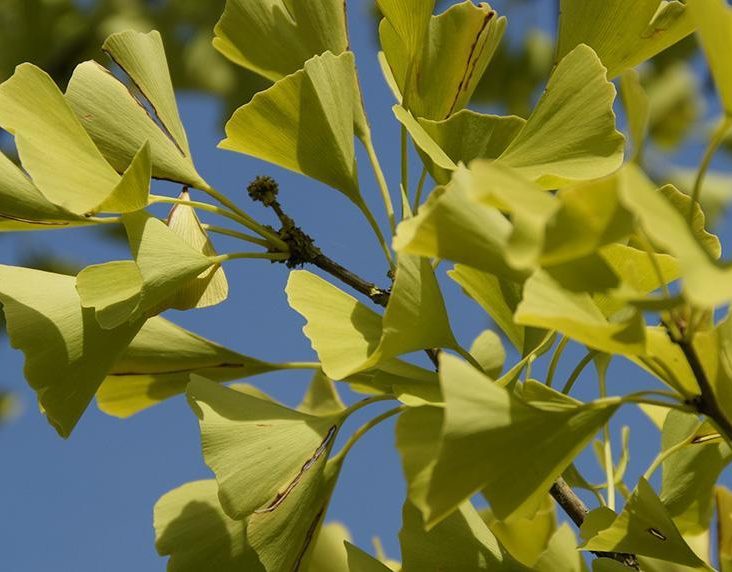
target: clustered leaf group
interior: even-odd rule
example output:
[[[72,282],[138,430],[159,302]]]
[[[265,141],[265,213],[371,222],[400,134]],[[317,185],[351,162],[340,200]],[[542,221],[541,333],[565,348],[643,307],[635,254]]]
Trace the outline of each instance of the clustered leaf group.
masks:
[[[318,362],[266,363],[187,332],[158,314],[217,305],[229,296],[224,264],[243,257],[293,263],[292,235],[259,223],[198,174],[178,111],[161,34],[127,31],[110,36],[103,48],[122,73],[113,73],[92,60],[78,65],[64,93],[44,71],[25,63],[0,88],[0,126],[14,137],[19,165],[0,153],[0,231],[26,231],[96,225],[122,225],[132,257],[85,268],[76,277],[0,265],[0,294],[11,344],[25,353],[25,375],[49,421],[62,437],[69,437],[93,398],[107,414],[125,418],[183,392],[200,422],[203,456],[216,478],[184,485],[160,498],[153,512],[158,550],[173,571],[226,570],[296,571],[586,570],[581,550],[596,554],[592,570],[710,568],[709,539],[716,502],[721,570],[731,569],[732,494],[715,483],[732,457],[732,323],[723,311],[732,301],[732,275],[699,201],[709,161],[732,125],[732,9],[724,1],[562,0],[555,66],[529,117],[488,115],[466,109],[501,43],[508,22],[486,3],[458,2],[434,16],[435,0],[378,0],[381,68],[397,102],[393,108],[407,166],[410,140],[425,169],[415,193],[404,168],[400,189],[389,188],[375,151],[342,0],[228,0],[212,44],[225,58],[261,77],[266,87],[233,113],[220,146],[310,177],[344,194],[365,215],[383,249],[394,282],[380,292],[383,315],[308,268],[291,270],[285,290],[289,304],[300,316]],[[695,32],[703,48],[724,110],[690,195],[648,173],[643,159],[653,112],[636,67]],[[333,490],[351,448],[369,428],[397,416],[396,439],[407,484],[399,563],[359,550],[341,525],[323,524]],[[628,431],[623,429],[621,457],[613,456],[609,420],[622,406],[640,406],[662,432],[661,452],[634,488],[626,486]],[[436,269],[441,261],[454,265],[446,273],[492,320],[500,331],[484,330],[466,350],[453,330]],[[227,382],[282,369],[313,369],[313,380],[300,406],[290,409],[249,384]],[[608,364],[614,356],[628,359],[666,387],[617,396],[607,393]],[[364,147],[384,202],[388,234],[368,207],[360,183],[355,140]],[[351,413],[389,399],[399,404],[357,429],[336,452],[336,440]],[[553,386],[557,364],[570,341],[588,349],[562,389]],[[597,399],[582,402],[569,394],[585,366],[594,363],[599,384]],[[606,482],[590,483],[574,462],[600,432],[593,445]],[[264,251],[217,254],[211,234],[229,234]],[[584,490],[602,506],[578,516],[561,488]],[[171,180],[182,188],[178,198],[151,194],[151,179]],[[367,398],[347,407],[333,382],[344,382]],[[580,527],[578,540],[569,524],[558,525],[551,495]],[[632,146],[616,128],[617,83]],[[349,285],[359,280],[332,265],[314,264]],[[241,230],[201,223],[200,213],[240,225]],[[166,221],[146,210],[157,203],[173,205]],[[436,367],[427,368],[406,356],[425,350]],[[554,351],[544,380],[532,363]],[[663,480],[657,493],[648,482],[660,466]],[[490,507],[479,511],[472,500],[481,494]],[[193,190],[214,202],[192,200]]]

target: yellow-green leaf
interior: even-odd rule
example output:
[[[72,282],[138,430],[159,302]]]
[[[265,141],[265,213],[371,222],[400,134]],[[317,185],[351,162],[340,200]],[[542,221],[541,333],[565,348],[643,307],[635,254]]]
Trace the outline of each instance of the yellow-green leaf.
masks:
[[[385,16],[379,29],[382,48],[398,89],[402,95],[403,105],[418,117],[441,120],[466,107],[499,44],[506,26],[506,19],[499,16],[486,2],[476,6],[472,1],[465,1],[451,6],[439,16],[430,15],[435,1],[417,2],[398,6],[399,2],[381,0],[379,4]]]
[[[51,423],[61,436],[68,437],[116,360],[135,336],[144,322],[140,320],[124,324],[115,329],[103,330],[96,321],[93,311],[82,309],[75,287],[75,278],[24,268],[0,266],[0,300],[3,304],[11,345],[26,354],[25,377],[38,395],[39,402]]]
[[[702,562],[685,541],[663,505],[645,479],[641,479],[636,489],[628,500],[621,514],[617,516],[606,508],[601,523],[594,519],[592,512],[583,525],[580,532],[585,541],[580,547],[584,550],[630,553],[641,556],[645,556],[709,571],[709,567]]]
[[[321,278],[304,270],[291,273],[286,290],[290,305],[307,320],[304,331],[318,355],[325,373],[333,379],[342,379],[352,374],[372,368],[389,359],[418,350],[443,347],[455,347],[456,343],[452,335],[442,297],[433,271],[428,261],[416,257],[400,256],[397,269],[395,283],[383,318],[350,296]]]
[[[316,179],[337,189],[358,204],[362,203],[359,189],[354,146],[354,124],[363,122],[357,87],[353,53],[347,52],[337,56],[328,52],[307,61],[302,69],[280,80],[267,90],[259,93],[247,104],[237,110],[225,127],[227,138],[220,143],[221,148],[253,156]]]
[[[719,536],[719,559],[721,572],[729,572],[732,568],[732,493],[726,488],[721,486],[716,488],[716,502]]]
[[[376,559],[348,542],[345,543],[348,557],[348,563],[347,572],[391,572],[391,569]]]
[[[573,407],[551,403],[532,402],[528,404],[457,358],[445,354],[441,360],[440,377],[445,398],[445,416],[439,457],[433,471],[424,511],[429,525],[438,523],[474,494],[482,490],[497,518],[504,520],[511,516],[533,515],[553,483],[618,408],[619,400],[610,400]]]
[[[148,320],[137,335],[114,363],[97,393],[98,407],[107,414],[122,418],[128,417],[155,405],[168,398],[184,393],[192,373],[219,382],[236,380],[277,370],[279,366],[251,358],[226,348],[184,329],[161,317],[154,317]]]
[[[227,280],[222,266],[210,268],[180,289],[168,303],[171,308],[182,310],[197,308],[209,307],[220,303],[227,299],[229,290]],[[168,227],[176,234],[181,237],[182,241],[205,256],[216,256],[216,252],[208,235],[202,226],[194,208],[183,204],[177,204],[171,209],[167,222]],[[184,201],[190,201],[190,195],[188,191],[183,191],[178,198]]]
[[[614,78],[627,69],[634,67],[676,43],[693,32],[694,24],[683,3],[677,1],[645,0],[605,0],[601,2],[587,2],[583,0],[562,0],[557,56],[561,58],[580,44],[586,44],[593,48],[608,69],[608,77]]]
[[[583,44],[570,51],[556,67],[539,102],[524,127],[497,161],[518,170],[526,177],[550,189],[573,182],[603,177],[615,171],[622,165],[624,152],[624,137],[615,129],[615,117],[612,106],[616,94],[615,89],[606,76],[606,70],[593,50]]]
[[[628,129],[633,146],[631,160],[638,160],[642,155],[643,149],[648,132],[650,121],[650,99],[641,85],[639,73],[634,69],[627,69],[620,77],[620,95],[626,112]]]
[[[348,49],[345,6],[340,0],[273,0],[266,2],[247,0],[227,0],[223,15],[215,27],[213,46],[232,61],[274,82],[302,68],[304,63],[313,56],[329,51],[338,55]]]
[[[692,0],[688,3],[689,9],[698,28],[698,34],[703,48],[724,109],[727,115],[732,115],[732,63],[728,57],[732,47],[732,9],[725,0]]]
[[[642,314],[633,309],[622,321],[614,322],[608,321],[596,304],[588,294],[571,292],[563,288],[544,272],[539,270],[524,284],[524,296],[516,311],[515,320],[518,324],[556,330],[568,337],[600,351],[630,355],[645,354],[645,324]]]

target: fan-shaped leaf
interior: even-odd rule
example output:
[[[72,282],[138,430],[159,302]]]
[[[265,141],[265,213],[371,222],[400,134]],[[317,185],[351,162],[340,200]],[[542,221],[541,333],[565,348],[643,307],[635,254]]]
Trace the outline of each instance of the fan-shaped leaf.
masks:
[[[29,384],[37,391],[39,401],[49,420],[61,436],[68,437],[74,428],[115,361],[131,341],[142,326],[141,320],[126,323],[115,329],[103,330],[96,321],[93,311],[82,309],[74,284],[74,278],[25,268],[0,266],[0,300],[3,304],[9,337],[13,347],[22,350],[26,356],[25,374]]]
[[[455,357],[444,355],[441,360],[440,377],[445,398],[445,414],[439,458],[434,468],[424,509],[428,524],[433,525],[447,516],[463,501],[482,489],[496,517],[503,520],[511,516],[531,515],[535,512],[554,481],[618,408],[619,400],[609,400],[578,406],[536,402],[526,403]]]
[[[362,204],[358,183],[354,144],[354,125],[364,123],[357,87],[353,54],[349,52],[336,56],[328,52],[307,61],[303,69],[280,80],[267,90],[256,95],[251,102],[238,109],[226,126],[227,138],[220,143],[220,148],[247,154],[316,179],[339,190],[357,204]]]
[[[558,50],[557,54],[560,59],[583,42],[593,48],[608,69],[608,77],[614,78],[627,69],[634,67],[679,41],[693,32],[694,24],[683,3],[677,1],[645,0],[608,0],[596,3],[592,3],[581,0],[562,0]]]
[[[391,569],[382,563],[363,551],[348,542],[345,543],[348,557],[348,572],[391,572]]]
[[[622,165],[624,152],[624,137],[615,128],[615,117],[612,107],[616,92],[612,84],[607,80],[605,68],[591,48],[582,44],[567,54],[556,67],[539,102],[524,127],[498,160],[504,164],[520,171],[525,177],[536,181],[547,189],[555,188],[571,182],[599,178],[614,172]]]

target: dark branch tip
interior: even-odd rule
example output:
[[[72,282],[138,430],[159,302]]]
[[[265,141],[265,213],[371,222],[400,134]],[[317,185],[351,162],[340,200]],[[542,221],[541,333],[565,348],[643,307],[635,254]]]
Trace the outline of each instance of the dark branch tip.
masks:
[[[265,206],[270,207],[276,203],[279,190],[279,185],[272,177],[266,176],[258,176],[248,185],[247,190],[250,197],[253,201],[263,203]]]

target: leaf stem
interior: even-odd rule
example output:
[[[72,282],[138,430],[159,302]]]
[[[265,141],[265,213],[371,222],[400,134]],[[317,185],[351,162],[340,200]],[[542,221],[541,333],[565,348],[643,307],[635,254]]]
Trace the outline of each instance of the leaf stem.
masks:
[[[395,397],[391,395],[376,395],[369,398],[366,398],[356,402],[346,409],[343,413],[344,417],[350,416],[361,409],[370,405],[376,403],[383,401],[395,400]]]
[[[603,425],[603,437],[604,459],[607,487],[607,503],[609,508],[614,511],[616,507],[616,499],[614,465],[612,450],[612,444],[610,432],[609,421]],[[598,358],[598,376],[600,398],[607,398],[607,389],[606,378],[607,368],[609,364],[609,356]]]
[[[480,363],[473,357],[471,353],[461,346],[458,343],[455,348],[454,347],[455,351],[476,369],[481,372],[484,372],[484,370]]]
[[[218,264],[238,259],[261,259],[275,261],[283,261],[289,259],[289,253],[253,252],[241,252],[239,253],[231,253],[218,256],[211,258]]]
[[[223,227],[207,224],[202,224],[202,227],[208,232],[240,239],[247,242],[268,248],[271,244],[264,239],[258,238],[248,234]]]
[[[409,184],[409,160],[408,137],[408,133],[405,126],[401,126],[401,182],[402,192],[408,196]],[[406,213],[402,213],[403,217]]]
[[[362,139],[381,193],[389,223],[391,233],[394,234],[396,230],[395,214],[391,195],[379,160],[370,135],[368,135]]]
[[[707,148],[704,154],[698,170],[692,192],[692,199],[689,205],[688,220],[689,227],[693,226],[694,207],[700,203],[701,192],[704,181],[712,160],[716,152],[723,141],[727,132],[732,126],[732,116],[726,114],[713,133]]]
[[[660,452],[645,472],[643,476],[645,480],[649,481],[653,474],[661,465],[661,464],[671,456],[682,449],[693,441],[696,432],[704,423],[699,422],[689,436],[678,443]]]
[[[563,336],[556,348],[549,365],[545,382],[548,387],[552,387],[553,380],[560,361],[561,357],[569,342],[569,338]]]
[[[427,179],[428,171],[426,167],[423,167],[422,171],[417,187],[414,200],[413,207],[413,214],[417,215],[421,201],[424,187]]]
[[[391,270],[395,269],[395,264],[393,256],[385,238],[376,220],[367,205],[362,201],[360,206],[361,210],[371,226],[384,253]]]
[[[402,405],[385,412],[372,419],[357,429],[343,446],[343,448],[331,459],[337,462],[343,460],[357,442],[367,433],[372,429],[388,419],[405,411],[407,407]]]
[[[597,352],[594,350],[589,350],[588,352],[573,370],[563,388],[561,393],[568,395],[571,391],[574,385],[584,369],[592,360]]]

